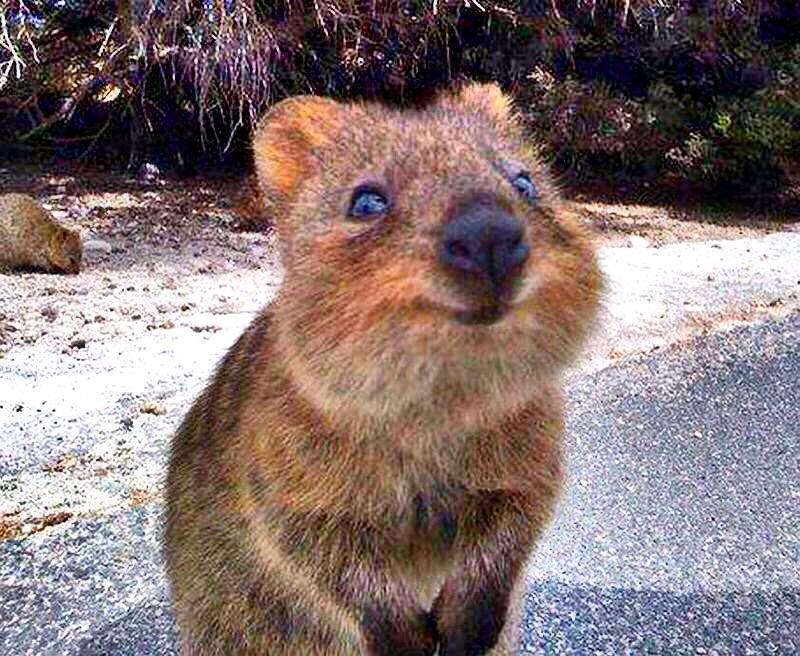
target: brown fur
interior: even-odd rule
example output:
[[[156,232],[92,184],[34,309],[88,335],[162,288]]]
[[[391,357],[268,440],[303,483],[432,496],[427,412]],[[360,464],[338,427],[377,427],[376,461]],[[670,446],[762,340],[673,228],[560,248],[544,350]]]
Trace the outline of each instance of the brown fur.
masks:
[[[0,195],[0,271],[6,270],[25,269],[38,270],[50,273],[79,273],[82,259],[82,246],[79,234],[62,226],[35,199],[26,194],[10,194]]]
[[[270,226],[269,218],[265,210],[265,205],[256,174],[249,174],[243,178],[232,199],[231,208],[239,228],[257,231],[264,231]]]
[[[375,105],[342,105],[326,98],[300,97],[281,102],[267,115],[254,137],[256,165],[264,197],[270,200],[287,273],[278,299],[257,317],[223,360],[209,386],[195,403],[174,439],[168,475],[165,556],[185,655],[243,654],[285,656],[432,655],[501,654],[514,650],[525,561],[550,515],[561,484],[562,408],[560,374],[579,348],[596,312],[600,277],[589,241],[519,130],[506,97],[493,85],[473,85],[422,110],[402,112]],[[455,312],[480,302],[480,291],[463,284],[437,261],[436,251],[443,224],[465,198],[489,196],[523,219],[531,249],[517,297],[502,320],[492,325],[464,325],[454,320]],[[381,184],[393,199],[390,213],[379,221],[357,222],[345,217],[353,188],[367,181]],[[530,171],[542,194],[535,204],[524,203],[508,179],[521,166]]]

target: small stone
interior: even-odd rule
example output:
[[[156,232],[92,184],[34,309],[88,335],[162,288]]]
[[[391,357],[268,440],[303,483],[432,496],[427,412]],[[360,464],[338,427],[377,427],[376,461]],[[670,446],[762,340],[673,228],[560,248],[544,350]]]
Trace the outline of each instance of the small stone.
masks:
[[[167,320],[159,324],[147,324],[146,329],[150,331],[158,329],[170,329],[174,328],[174,324],[171,320]]]
[[[56,309],[51,306],[49,306],[42,309],[41,312],[42,316],[46,318],[49,322],[53,322],[56,318],[58,313]]]
[[[138,169],[136,177],[137,181],[145,183],[154,183],[158,181],[161,175],[160,169],[154,164],[150,162],[144,162]]]
[[[74,349],[82,349],[86,347],[86,340],[82,338],[74,338],[69,344],[70,347]]]
[[[140,409],[140,412],[144,414],[160,415],[164,415],[166,413],[166,409],[163,405],[153,402],[149,401],[144,403]]]
[[[191,326],[191,330],[198,333],[203,332],[217,332],[222,329],[218,326],[210,325],[206,325],[204,326]]]
[[[112,245],[106,241],[99,239],[90,239],[83,242],[84,252],[89,252],[107,255],[112,253]]]

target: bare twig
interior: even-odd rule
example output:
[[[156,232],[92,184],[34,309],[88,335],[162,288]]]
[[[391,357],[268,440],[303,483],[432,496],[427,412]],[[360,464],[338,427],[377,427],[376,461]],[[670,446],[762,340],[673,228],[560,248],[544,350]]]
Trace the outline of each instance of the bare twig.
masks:
[[[114,18],[106,32],[103,42],[98,52],[98,56],[102,57],[108,44],[115,27],[118,21],[118,18]]]
[[[12,68],[16,73],[16,79],[22,78],[22,72],[27,66],[18,49],[10,33],[5,10],[0,11],[0,46],[9,53],[9,59],[4,62],[0,63],[0,90],[7,84]]]

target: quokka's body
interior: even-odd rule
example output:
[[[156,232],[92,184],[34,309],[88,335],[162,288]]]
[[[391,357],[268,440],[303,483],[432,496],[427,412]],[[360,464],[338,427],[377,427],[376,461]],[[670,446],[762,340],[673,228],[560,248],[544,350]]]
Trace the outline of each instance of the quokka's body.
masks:
[[[62,226],[33,197],[23,194],[12,193],[0,196],[0,271],[9,271],[19,269],[27,269],[53,273],[79,273],[82,259],[82,243],[77,233]]]
[[[596,312],[600,279],[590,243],[524,139],[501,92],[494,86],[472,85],[421,110],[401,112],[374,105],[344,105],[319,97],[292,98],[274,107],[255,133],[253,148],[260,185],[273,213],[286,274],[279,295],[236,342],[184,421],[173,442],[168,476],[165,554],[184,655],[354,656],[360,654],[393,656],[511,654],[516,645],[523,567],[551,512],[561,484],[562,407],[560,373],[581,344]]]

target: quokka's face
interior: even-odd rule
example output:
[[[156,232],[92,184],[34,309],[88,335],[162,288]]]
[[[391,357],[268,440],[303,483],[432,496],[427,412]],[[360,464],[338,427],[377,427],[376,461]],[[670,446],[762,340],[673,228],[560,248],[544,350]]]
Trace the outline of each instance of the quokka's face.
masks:
[[[299,165],[295,158],[277,165],[282,154],[298,154],[296,125],[283,144],[270,129],[269,117],[256,141],[255,154],[266,197],[280,189],[281,175],[292,176],[285,203],[277,203],[275,219],[286,263],[285,289],[281,300],[298,357],[318,376],[334,375],[333,365],[348,372],[335,374],[337,388],[345,393],[363,389],[379,395],[410,383],[427,390],[437,377],[486,376],[487,381],[514,383],[521,371],[534,375],[561,365],[574,350],[594,314],[599,280],[593,255],[581,229],[560,200],[551,180],[509,116],[506,98],[495,87],[473,86],[422,111],[400,112],[379,107],[339,105],[323,99],[308,99],[319,118],[310,124],[311,144]]]
[[[50,259],[54,268],[61,272],[71,274],[76,274],[80,272],[82,260],[82,244],[79,235],[66,229],[55,232],[51,239],[50,249],[51,253]]]

